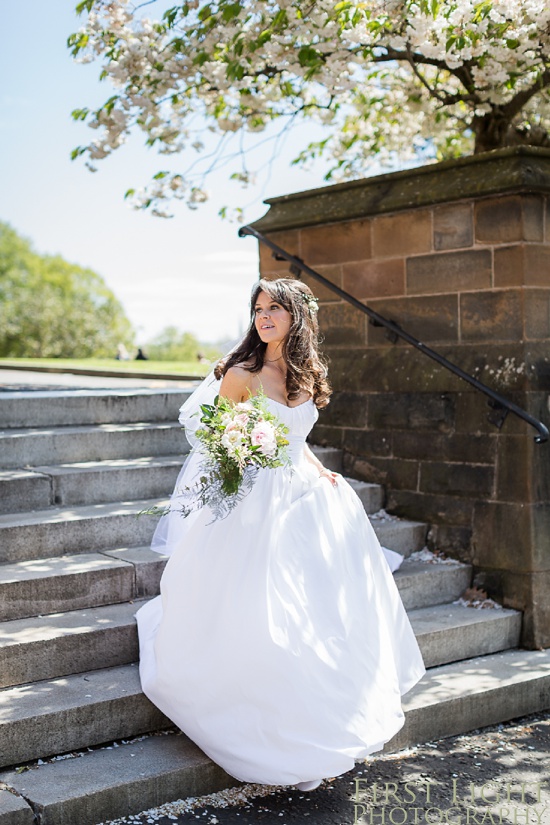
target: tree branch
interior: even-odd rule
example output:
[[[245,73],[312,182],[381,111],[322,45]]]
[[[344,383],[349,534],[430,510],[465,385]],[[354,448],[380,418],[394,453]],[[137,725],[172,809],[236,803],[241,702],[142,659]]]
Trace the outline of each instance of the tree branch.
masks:
[[[432,87],[429,84],[419,71],[413,58],[409,44],[407,48],[408,61],[415,75],[423,86],[427,89],[428,93],[444,105],[450,105],[450,98],[456,96],[450,96],[445,93],[442,94]]]
[[[501,108],[504,117],[510,121],[514,118],[529,101],[534,96],[545,88],[550,85],[550,69],[546,69],[538,79],[536,83],[528,89],[525,89],[520,92],[510,101]]]
[[[380,62],[401,61],[410,62],[411,59],[417,64],[430,65],[454,73],[444,61],[425,57],[411,51],[411,58],[407,52],[408,51],[399,51],[390,47],[382,47],[386,50],[384,54],[376,55],[372,54],[370,59],[376,63]]]
[[[466,102],[479,103],[479,96],[470,90],[476,86],[472,81],[469,63],[455,69],[450,68],[444,61],[425,57],[411,51],[409,45],[405,52],[386,47],[386,54],[380,55],[372,55],[372,61],[376,63],[395,61],[409,63],[415,74],[431,95],[436,98],[444,105],[453,105],[459,102]],[[453,75],[461,83],[465,90],[464,94],[457,93],[453,95],[446,93],[442,95],[433,90],[417,69],[417,65],[429,65]]]

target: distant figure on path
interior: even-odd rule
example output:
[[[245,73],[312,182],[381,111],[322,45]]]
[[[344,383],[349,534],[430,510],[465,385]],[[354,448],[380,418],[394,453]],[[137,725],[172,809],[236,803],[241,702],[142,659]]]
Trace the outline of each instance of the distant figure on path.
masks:
[[[124,344],[120,342],[117,346],[117,352],[116,357],[115,355],[116,360],[122,361],[126,361],[130,360],[130,356]]]

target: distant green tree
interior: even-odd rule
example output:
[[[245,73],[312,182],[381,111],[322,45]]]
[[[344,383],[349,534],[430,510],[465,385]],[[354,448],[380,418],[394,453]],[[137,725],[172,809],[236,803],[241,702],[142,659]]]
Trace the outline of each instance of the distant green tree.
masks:
[[[28,240],[22,237],[8,224],[0,222],[0,357],[70,357],[113,356],[119,341],[131,347],[134,337],[133,329],[120,303],[99,275],[91,270],[67,262],[60,256],[38,255]]]
[[[201,354],[208,359],[213,360],[220,357],[221,351],[215,346],[200,343],[194,335],[188,332],[183,332],[175,326],[167,326],[145,346],[147,356],[153,360],[170,361],[196,361]]]

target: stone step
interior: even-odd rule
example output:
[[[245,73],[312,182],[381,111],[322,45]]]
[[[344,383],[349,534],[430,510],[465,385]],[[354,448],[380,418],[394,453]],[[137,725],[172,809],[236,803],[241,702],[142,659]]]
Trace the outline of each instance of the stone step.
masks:
[[[166,456],[183,455],[189,450],[183,429],[177,422],[155,423],[107,424],[55,427],[39,429],[13,429],[0,431],[0,468],[5,469],[17,468],[23,469],[45,465],[118,459],[133,459],[148,456]]]
[[[25,513],[0,515],[0,562],[16,562],[33,558],[44,558],[71,553],[89,552],[110,549],[117,546],[124,547],[149,545],[158,517],[137,514],[155,505],[163,505],[168,502],[155,499],[49,509]],[[424,546],[427,529],[427,524],[389,517],[385,515],[371,517],[371,522],[382,545],[406,556]]]
[[[141,422],[177,421],[179,409],[192,391],[179,388],[169,389],[134,389],[94,390],[27,391],[4,393],[0,399],[0,429],[28,427],[36,428],[92,424],[107,424]]]
[[[0,722],[0,740],[4,729],[12,737],[13,763],[51,754],[55,751],[49,743],[51,734],[45,725],[35,732],[34,744],[24,742],[29,713],[42,714],[42,702],[47,697],[48,720],[53,732],[66,725],[68,712],[73,713],[76,697],[98,702],[93,730],[110,730],[110,719],[104,719],[104,729],[98,718],[105,710],[105,694],[118,703],[118,711],[123,714],[122,695],[125,691],[136,702],[135,667],[123,677],[121,668],[127,663],[138,660],[138,644],[134,614],[143,602],[134,603],[86,610],[49,617],[43,624],[7,623],[7,639],[13,641],[4,650],[12,673],[31,675],[44,674],[44,680],[4,688],[0,693],[0,716],[5,727]],[[469,608],[459,605],[440,605],[410,611],[409,616],[427,667],[436,667],[451,661],[462,660],[511,647],[518,642],[522,614],[514,610]],[[64,749],[99,743],[107,739],[136,734],[146,730],[145,723],[137,719],[138,729],[119,734],[106,733],[103,739],[94,738],[88,742],[73,739]],[[90,702],[83,701],[82,717],[87,719]],[[110,674],[114,674],[115,688],[108,687]],[[12,727],[20,729],[20,736],[13,734]],[[147,715],[149,710],[145,705],[140,710]],[[62,670],[62,679],[55,669]],[[68,700],[71,709],[64,707]]]
[[[102,554],[82,554],[0,566],[0,599],[2,606],[2,641],[0,645],[0,687],[53,678],[86,669],[95,669],[133,661],[127,649],[135,650],[133,636],[125,636],[127,648],[119,639],[127,633],[120,623],[125,616],[132,625],[136,601],[158,595],[160,579],[167,559],[145,547],[107,551]],[[434,564],[406,559],[394,577],[406,609],[430,606],[443,597],[448,601],[458,598],[471,581],[471,567],[457,562],[453,564]],[[120,661],[109,647],[107,639],[113,633],[112,649],[120,651]],[[82,640],[89,635],[85,647],[80,648]],[[118,604],[126,599],[134,601],[127,604]]]
[[[343,453],[341,449],[332,447],[322,447],[317,445],[309,444],[310,449],[326,468],[335,472],[342,473],[343,471]]]
[[[119,602],[127,598],[151,597],[158,594],[160,580],[167,558],[144,546],[103,551],[99,554],[86,553],[0,565],[1,620],[12,620]],[[458,562],[430,563],[409,557],[393,575],[405,607],[409,609],[453,601],[470,585],[472,566]]]
[[[408,614],[426,666],[429,668],[519,646],[522,615],[520,611],[501,608],[475,608],[453,603],[413,609]]]
[[[129,664],[11,687],[0,690],[0,766],[7,766],[117,739],[123,739],[172,726],[170,722],[147,698],[141,691],[138,664]]]
[[[140,498],[164,498],[172,492],[183,460],[183,456],[155,456],[136,459],[110,459],[46,466],[38,466],[26,471],[8,470],[0,473],[0,512],[7,513],[22,512],[31,509],[43,509],[50,506],[96,504]]]
[[[29,466],[26,470],[13,469],[0,472],[0,513],[16,513],[58,505],[87,504],[101,503],[139,498],[164,497],[171,492],[186,452],[180,455],[131,458],[116,458],[47,465]],[[379,485],[346,478],[364,505],[366,512],[370,514],[379,511],[384,501],[384,489]],[[336,467],[341,466],[341,451],[322,447],[329,465]]]
[[[5,514],[0,516],[0,562],[14,563],[32,559],[43,559],[55,556],[111,550],[117,547],[137,547],[149,545],[158,517],[139,515],[140,511],[160,503],[156,498],[136,501],[59,508],[16,514]]]
[[[0,687],[9,687],[138,661],[139,649],[134,614],[146,600],[137,600],[122,604],[114,604],[7,622],[2,625],[4,641],[0,647]],[[480,610],[459,605],[447,604],[409,611],[409,617],[420,646],[426,667],[431,667],[518,646],[522,614],[512,610],[484,609]]]
[[[52,482],[50,477],[41,474],[33,470],[25,470],[14,469],[10,470],[0,471],[0,513],[13,513],[37,509],[42,509],[53,503]]]
[[[425,546],[428,527],[426,523],[413,521],[392,516],[383,512],[370,515],[369,519],[382,546],[400,553],[406,558],[412,553],[420,550]]]
[[[407,610],[443,603],[448,603],[458,598],[471,583],[472,573],[472,566],[450,559],[444,562],[437,561],[429,562],[421,560],[417,560],[414,554],[405,559],[400,566],[393,574],[396,583],[403,603]]]
[[[0,620],[4,621],[125,601],[136,596],[136,577],[134,565],[126,561],[103,554],[85,553],[76,555],[10,563],[0,565]]]
[[[141,498],[164,498],[171,493],[184,459],[182,455],[145,457],[136,459],[109,459],[54,465],[42,465],[23,470],[7,470],[0,473],[0,513],[14,513],[62,505],[78,505],[113,502]],[[366,512],[370,514],[378,512],[383,505],[384,491],[381,485],[345,478],[362,502]]]
[[[134,614],[146,600],[137,600],[118,604],[113,604],[4,622],[1,626],[2,642],[0,646],[0,688],[47,680],[78,673],[132,663],[139,661],[139,649],[136,624]]]
[[[33,810],[23,797],[18,795],[14,792],[0,789],[0,825],[35,825],[36,821]]]
[[[361,481],[347,477],[345,477],[347,481],[358,496],[362,502],[365,510],[370,515],[380,511],[384,504],[385,495],[384,488],[380,485]]]
[[[26,772],[8,770],[0,773],[0,781],[22,797],[35,809],[43,812],[44,822],[60,825],[92,825],[143,811],[175,799],[215,792],[236,782],[215,765],[182,734],[170,733],[86,752],[72,758],[31,766]],[[406,724],[384,748],[385,754],[439,738],[458,734],[546,709],[550,706],[550,650],[537,651],[513,649],[431,669],[416,686],[402,698]],[[30,825],[30,820],[21,820],[23,825]]]
[[[405,712],[405,725],[384,748],[384,752],[392,752],[415,744],[462,733],[550,708],[550,649],[538,650],[513,649],[444,665],[428,670],[423,679],[403,697],[403,708]]]
[[[18,797],[6,791],[6,810],[22,810],[30,819],[2,819],[2,799],[0,795],[0,825],[31,825],[35,823],[33,811],[40,811],[44,825],[94,825],[143,811],[177,799],[202,796],[240,784],[206,756],[190,739],[180,732],[170,732],[92,750],[75,757],[42,764],[20,774],[9,772],[2,774],[8,781],[8,786],[22,795]]]

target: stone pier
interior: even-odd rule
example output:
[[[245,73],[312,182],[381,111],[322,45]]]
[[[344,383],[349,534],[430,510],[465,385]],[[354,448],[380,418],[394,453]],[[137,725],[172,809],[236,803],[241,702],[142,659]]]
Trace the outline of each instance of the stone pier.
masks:
[[[550,357],[550,151],[519,147],[272,199],[267,215],[252,225],[332,281],[549,425]],[[366,316],[311,279],[306,279],[320,299],[319,318],[335,396],[313,432],[315,442],[345,449],[345,470],[359,479],[386,484],[388,512],[431,522],[429,545],[474,565],[475,583],[506,606],[524,610],[522,645],[533,648],[550,646],[550,444],[535,445],[533,429],[510,414],[500,430],[488,422],[487,398],[404,342],[390,343],[383,329],[370,325]],[[259,250],[263,277],[289,276],[287,264],[274,260],[267,246]]]

